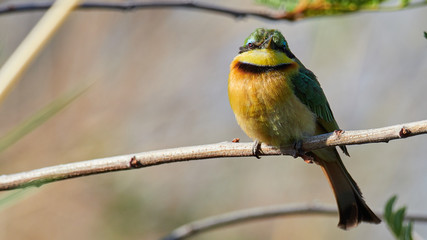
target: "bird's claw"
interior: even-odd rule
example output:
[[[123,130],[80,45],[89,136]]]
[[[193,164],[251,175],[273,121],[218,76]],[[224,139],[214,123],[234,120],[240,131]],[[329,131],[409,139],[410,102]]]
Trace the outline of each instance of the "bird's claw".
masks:
[[[296,141],[293,145],[294,152],[293,152],[292,156],[295,158],[297,158],[305,154],[304,153],[304,152],[302,148],[302,141],[298,140],[299,141]]]
[[[303,141],[299,140],[295,142],[293,146],[294,150],[293,154],[291,155],[295,158],[301,157],[304,161],[305,162],[309,164],[313,163],[314,159],[310,154],[305,152],[302,147],[302,142]]]
[[[255,140],[252,148],[252,152],[253,156],[254,156],[258,159],[262,158],[260,156],[261,153],[262,155],[261,144],[258,140]]]

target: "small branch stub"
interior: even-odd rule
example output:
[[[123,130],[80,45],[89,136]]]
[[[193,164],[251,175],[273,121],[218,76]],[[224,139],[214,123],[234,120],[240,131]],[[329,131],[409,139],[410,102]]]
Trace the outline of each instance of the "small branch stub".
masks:
[[[341,135],[346,131],[340,129],[339,130],[335,130],[334,132],[338,140],[339,138],[340,140]]]
[[[130,163],[130,167],[133,168],[139,168],[143,167],[143,166],[140,161],[137,160],[136,156],[132,156]]]
[[[405,138],[411,135],[411,131],[408,129],[404,127],[403,126],[399,132],[399,136],[402,138]]]

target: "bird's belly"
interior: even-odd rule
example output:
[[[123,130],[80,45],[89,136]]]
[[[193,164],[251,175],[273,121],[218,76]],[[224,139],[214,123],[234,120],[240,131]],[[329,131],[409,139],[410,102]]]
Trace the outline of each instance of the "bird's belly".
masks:
[[[266,144],[274,146],[280,146],[291,143],[304,137],[314,135],[315,127],[315,115],[295,96],[286,79],[286,75],[280,72],[275,71],[258,74],[251,74],[231,71],[229,82],[229,95],[231,106],[235,114],[238,123],[248,136]]]

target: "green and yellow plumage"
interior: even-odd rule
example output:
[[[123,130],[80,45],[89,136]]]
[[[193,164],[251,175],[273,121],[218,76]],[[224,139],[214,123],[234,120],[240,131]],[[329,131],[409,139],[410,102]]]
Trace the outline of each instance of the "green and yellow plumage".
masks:
[[[282,53],[278,53],[269,49],[257,49],[252,51],[244,52],[236,57],[231,65],[231,72],[229,80],[229,97],[232,108],[235,113],[238,123],[248,135],[250,137],[270,145],[279,146],[301,138],[305,135],[313,135],[315,128],[315,115],[293,94],[292,83],[285,80],[293,76],[298,69],[297,64],[290,62],[288,58]],[[253,64],[259,66],[275,66],[283,64],[283,68],[274,71],[258,72],[254,73],[249,70],[245,70],[241,63],[248,64]]]
[[[334,131],[339,129],[323,91],[314,74],[309,70],[292,54],[284,37],[279,31],[260,28],[254,31],[246,40],[239,53],[231,63],[228,87],[230,103],[238,123],[248,136],[257,141],[274,146],[281,146],[301,140],[305,137]],[[340,214],[339,226],[345,229],[355,226],[361,221],[379,223],[380,221],[366,204],[362,198],[360,190],[345,168],[336,149],[332,147],[312,151],[315,162],[321,166],[330,182],[336,197]],[[343,145],[341,149],[348,155],[347,149]]]

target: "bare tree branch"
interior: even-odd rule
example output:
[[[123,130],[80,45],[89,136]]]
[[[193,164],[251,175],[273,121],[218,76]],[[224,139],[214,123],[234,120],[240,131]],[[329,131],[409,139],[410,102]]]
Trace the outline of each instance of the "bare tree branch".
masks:
[[[83,3],[79,5],[78,9],[85,10],[97,9],[100,10],[119,10],[126,11],[143,9],[164,8],[182,8],[202,10],[217,13],[224,14],[235,18],[256,17],[271,20],[287,20],[292,21],[296,19],[294,14],[276,13],[272,13],[248,11],[236,10],[224,7],[203,3],[199,3],[192,1],[156,1],[152,2],[132,2],[110,3],[106,2],[90,3]],[[52,2],[32,2],[30,3],[7,3],[0,6],[0,14],[3,14],[17,12],[21,12],[38,11],[48,9],[52,4]]]
[[[327,206],[316,204],[304,204],[300,205],[280,205],[254,208],[231,212],[202,219],[184,225],[174,230],[162,240],[175,240],[182,239],[216,228],[223,226],[228,226],[232,224],[242,223],[244,222],[268,218],[289,216],[302,215],[312,215],[316,214],[321,215],[327,215],[334,216],[338,214],[335,206]],[[405,216],[405,220],[427,222],[427,216],[422,215],[409,214]],[[377,212],[375,214],[381,218],[384,214]]]
[[[46,183],[78,177],[116,171],[127,170],[158,165],[168,163],[215,158],[253,156],[252,149],[254,143],[244,143],[225,142],[215,144],[177,148],[139,153],[85,161],[54,166],[18,173],[0,176],[0,190],[7,190],[32,186],[39,186]],[[303,151],[308,151],[329,146],[348,145],[383,142],[427,133],[427,120],[403,124],[387,127],[367,130],[347,131],[339,131],[320,135],[308,138],[303,141],[302,145]],[[263,145],[261,149],[262,153],[259,155],[294,155],[295,149],[291,146],[284,146],[280,149],[269,146]]]
[[[160,8],[180,8],[200,10],[221,14],[237,18],[256,17],[269,20],[281,20],[294,21],[305,17],[301,12],[288,12],[278,11],[274,12],[256,11],[245,11],[193,1],[185,0],[181,1],[169,1],[137,2],[132,1],[130,2],[123,2],[117,3],[101,2],[83,3],[79,5],[78,9],[83,10],[91,10],[95,9],[99,10],[120,11],[125,11],[149,9]],[[4,14],[20,12],[26,12],[46,10],[52,5],[52,2],[30,2],[26,3],[7,3],[0,5],[0,15]],[[416,2],[406,6],[385,6],[380,8],[376,7],[369,8],[369,7],[362,9],[362,11],[372,12],[379,11],[394,11],[404,9],[420,7],[427,5],[427,1],[422,1],[420,2]],[[345,13],[353,13],[358,11],[349,11]]]

